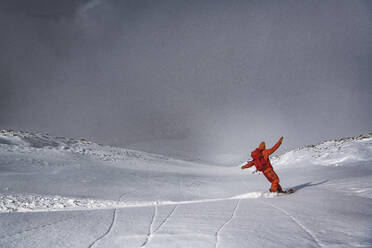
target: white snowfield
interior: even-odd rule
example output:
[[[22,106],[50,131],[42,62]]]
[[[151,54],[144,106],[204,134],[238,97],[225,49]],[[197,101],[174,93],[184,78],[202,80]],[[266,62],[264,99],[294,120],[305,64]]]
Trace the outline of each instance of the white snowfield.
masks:
[[[280,195],[268,192],[269,184],[262,174],[253,174],[234,165],[226,167],[179,160],[153,154],[95,144],[89,141],[22,132],[0,131],[0,247],[182,247],[372,247],[372,134],[326,142],[294,150],[272,159],[272,163],[278,174],[284,188],[294,188],[296,193],[288,195]]]

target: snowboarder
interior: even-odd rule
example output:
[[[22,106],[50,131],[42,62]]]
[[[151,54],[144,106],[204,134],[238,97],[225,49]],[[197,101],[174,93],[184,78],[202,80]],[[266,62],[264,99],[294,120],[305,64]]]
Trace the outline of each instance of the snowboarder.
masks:
[[[269,159],[269,156],[277,150],[281,144],[283,139],[283,137],[281,137],[277,143],[270,149],[266,149],[265,143],[263,140],[260,144],[258,149],[257,147],[251,154],[251,158],[252,156],[253,160],[249,162],[245,165],[241,167],[241,169],[245,169],[255,165],[257,171],[262,171],[265,176],[270,183],[272,183],[271,185],[270,192],[288,193],[284,191],[279,183],[280,182],[279,178],[275,172],[274,172],[273,168]],[[293,189],[287,192],[292,194]]]

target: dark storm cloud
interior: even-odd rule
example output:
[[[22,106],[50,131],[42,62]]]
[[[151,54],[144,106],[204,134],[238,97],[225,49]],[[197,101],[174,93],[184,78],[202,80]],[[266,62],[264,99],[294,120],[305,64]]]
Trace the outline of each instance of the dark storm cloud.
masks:
[[[371,104],[372,13],[369,1],[150,1],[116,1],[112,0],[72,1],[13,1],[0,2],[0,52],[1,128],[35,130],[60,135],[86,137],[105,143],[137,147],[153,151],[201,154],[208,158],[238,154],[244,155],[262,139],[273,142],[282,135],[286,136],[287,148],[320,141],[329,138],[360,134],[371,131],[372,119],[370,114]]]

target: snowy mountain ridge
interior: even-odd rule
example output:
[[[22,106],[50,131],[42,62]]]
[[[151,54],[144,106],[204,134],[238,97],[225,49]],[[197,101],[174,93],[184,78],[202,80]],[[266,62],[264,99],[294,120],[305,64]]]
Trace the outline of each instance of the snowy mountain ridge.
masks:
[[[0,149],[5,146],[8,151],[21,152],[25,153],[46,150],[62,151],[69,152],[89,157],[95,159],[106,161],[118,161],[134,159],[153,160],[168,160],[168,157],[161,155],[110,146],[106,146],[89,141],[85,139],[77,139],[61,137],[53,137],[47,134],[33,133],[20,131],[18,132],[11,130],[0,130]]]
[[[9,151],[28,152],[36,151],[42,149],[47,150],[66,151],[96,159],[106,161],[120,161],[133,159],[154,160],[170,160],[171,158],[163,155],[110,146],[106,146],[89,141],[85,139],[77,139],[61,137],[53,137],[47,134],[33,133],[20,131],[18,132],[11,130],[0,130],[0,150],[2,146]],[[303,166],[311,164],[329,166],[339,166],[345,161],[352,163],[362,161],[372,161],[372,133],[357,136],[330,140],[314,145],[310,145],[294,149],[281,155],[272,157],[272,164],[279,169],[283,168]]]
[[[351,165],[356,162],[367,161],[372,161],[372,133],[368,134],[338,139],[334,139],[323,142],[316,145],[310,145],[292,150],[279,156],[274,156],[272,159],[272,163],[275,168],[282,168],[304,166],[314,165],[333,166],[338,166],[347,164]]]

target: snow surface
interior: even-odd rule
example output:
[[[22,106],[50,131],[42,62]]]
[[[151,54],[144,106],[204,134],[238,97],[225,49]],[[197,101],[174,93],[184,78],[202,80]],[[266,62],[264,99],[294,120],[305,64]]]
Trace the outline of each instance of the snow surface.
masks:
[[[262,174],[254,174],[235,165],[227,167],[180,160],[154,154],[96,144],[89,141],[22,132],[0,131],[0,247],[215,247],[372,247],[372,134],[330,141],[297,149],[273,158],[272,162],[285,188],[294,188],[296,193],[288,195],[268,193],[269,184]]]

